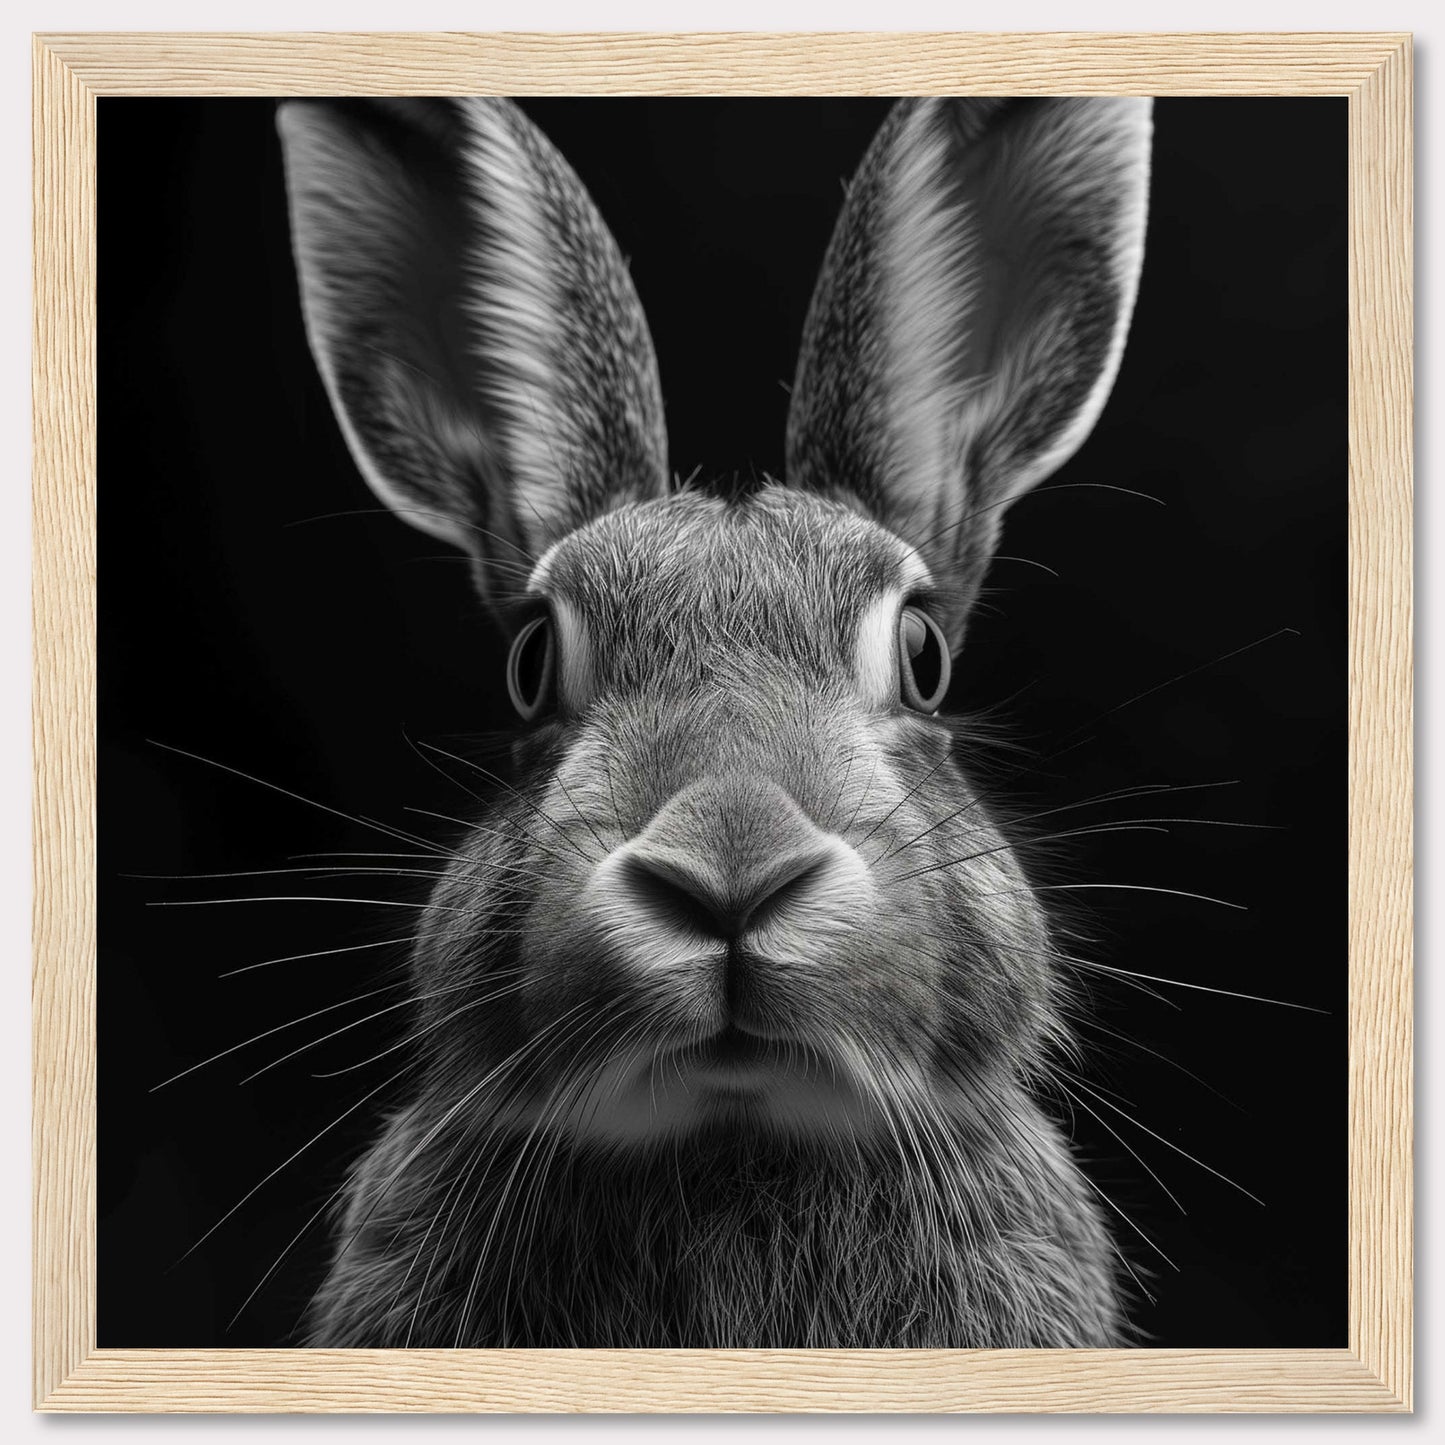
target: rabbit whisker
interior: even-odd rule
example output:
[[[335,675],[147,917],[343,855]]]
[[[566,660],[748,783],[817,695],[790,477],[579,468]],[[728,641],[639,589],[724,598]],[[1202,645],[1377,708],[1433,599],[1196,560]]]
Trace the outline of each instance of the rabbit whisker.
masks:
[[[864,805],[869,797],[876,779],[878,764],[878,759],[875,755],[871,768],[868,781],[861,793],[853,811],[843,831],[844,836],[851,831]]]
[[[476,1260],[462,1305],[456,1336],[458,1347],[463,1338],[483,1266],[490,1254],[492,1241],[502,1220],[504,1210],[510,1205],[513,1188],[519,1170],[528,1157],[528,1151],[542,1124],[543,1114],[540,1112],[524,1137],[518,1155],[505,1179],[486,1234],[476,1254]],[[580,1024],[569,1030],[562,1042],[567,1042],[576,1037],[589,1021],[584,1019]],[[556,1085],[544,1105],[544,1110],[567,1081],[563,1080]],[[605,1023],[617,1012],[615,1004],[604,1016]]]
[[[310,525],[317,522],[375,515],[415,515],[441,519],[451,526],[458,526],[512,548],[529,564],[526,575],[530,576],[534,560],[526,550],[508,538],[484,528],[472,521],[440,509],[388,504],[382,507],[357,508],[345,509],[298,519],[284,525],[289,528]],[[504,559],[489,559],[487,563],[489,569],[508,565]],[[389,359],[415,370],[420,370],[394,356]]]
[[[384,858],[413,860],[424,859],[434,859],[440,861],[455,861],[455,855],[449,852],[427,851],[403,851],[393,852],[373,850],[328,850],[314,852],[298,853],[289,855],[289,860],[295,862],[310,859]]]
[[[195,1063],[150,1088],[147,1092],[154,1093],[210,1064],[227,1057],[253,1044],[310,1020],[380,995],[403,985],[399,981],[367,991],[336,1003],[331,1004],[267,1029]]]
[[[1024,956],[1071,964],[1083,968],[1094,967],[1087,960],[1079,959],[1053,950],[1017,947],[995,940],[989,946],[1005,952],[1016,953]],[[1123,970],[1112,970],[1118,977],[1118,982],[1148,996],[1167,1007],[1179,1011],[1182,1006],[1139,981],[1138,976]]]
[[[1099,1091],[1075,1075],[1070,1075],[1071,1081],[1096,1100],[1133,1125],[1245,1196],[1264,1208],[1264,1201],[1236,1181],[1199,1159],[1188,1151],[1144,1124],[1110,1101]]]
[[[497,829],[484,827],[455,816],[417,807],[408,807],[407,811],[453,824],[477,835],[495,838],[510,842],[525,840],[546,856],[559,861],[560,855],[543,843],[529,830],[518,824],[518,832],[512,833]],[[562,835],[572,848],[590,864],[592,860],[588,859],[564,831]],[[514,865],[496,864],[498,868],[510,867],[515,871],[527,871]],[[544,815],[560,833],[561,827],[548,815]]]
[[[502,998],[521,992],[526,986],[523,980],[491,992],[480,998],[471,1000],[455,1009],[448,1012],[422,1029],[416,1031],[366,1059],[332,1071],[312,1073],[311,1077],[318,1079],[334,1078],[368,1067],[378,1060],[413,1044],[466,1013]],[[422,997],[433,997],[438,995],[428,995]]]
[[[427,840],[359,815],[350,814],[234,767],[155,739],[146,739],[150,745],[217,769],[354,824],[360,825],[415,846],[429,847]]]
[[[1070,740],[1123,710],[1164,690],[1284,636],[1300,637],[1299,629],[1284,626],[1189,669],[1174,675],[1135,694],[1065,734],[1057,741],[1068,745],[1046,755],[1041,761],[1051,760],[1079,745]]]
[[[328,1133],[416,1066],[413,1062],[408,1064],[358,1099],[339,1115],[311,1137],[265,1176],[244,1195],[183,1253],[168,1268],[175,1269],[198,1249],[268,1183]],[[312,1223],[347,1186],[344,1182],[329,1198],[313,1218]]]
[[[441,1253],[450,1235],[452,1242],[446,1267],[449,1272],[467,1225],[470,1221],[480,1191],[472,1191],[460,1228],[453,1230],[456,1215],[471,1179],[484,1156],[488,1145],[497,1135],[500,1126],[494,1125],[473,1143],[466,1169],[457,1177],[458,1193],[447,1214],[447,1219],[432,1251],[408,1324],[406,1343],[410,1343],[422,1305],[428,1301],[427,1289]],[[457,1140],[433,1175],[433,1184],[445,1173],[458,1150],[468,1139],[467,1131],[461,1131]],[[424,1240],[417,1252],[417,1259],[425,1245]],[[441,1208],[447,1206],[444,1198]]]
[[[1079,1176],[1086,1186],[1145,1243],[1166,1264],[1178,1274],[1180,1268],[1164,1251],[1153,1238],[1092,1179],[1087,1172],[1081,1172]],[[1117,1243],[1109,1239],[1110,1248],[1137,1287],[1152,1304],[1156,1299],[1145,1285]],[[985,1124],[1004,1147],[1009,1147],[985,1115]],[[1003,1112],[1017,1121],[1008,1105],[1002,1105]]]
[[[446,1218],[430,1256],[412,1309],[404,1342],[405,1347],[410,1347],[419,1313],[428,1296],[427,1291],[442,1248],[450,1234],[457,1210],[490,1140],[490,1134],[473,1141],[466,1166],[457,1173],[435,1212],[432,1222],[414,1254],[406,1273],[392,1298],[393,1310],[400,1298],[415,1266],[420,1260],[435,1225],[441,1221],[444,1211]],[[457,1151],[469,1139],[465,1133],[461,1133],[456,1144],[446,1157],[438,1171],[438,1177],[449,1168]],[[419,1202],[425,1195],[420,1193]]]
[[[831,830],[850,777],[852,768],[857,756],[856,750],[850,749],[843,771],[843,775],[835,797],[827,815],[829,820],[827,827]]]
[[[1164,785],[1142,785],[1100,793],[1085,799],[1051,807],[1009,820],[1016,827],[1047,817],[1115,801],[1195,790],[1199,788],[1230,785],[1223,783],[1178,786]],[[931,825],[907,841],[882,854],[876,861],[880,863],[912,846],[921,839],[971,810],[996,790],[986,790]],[[1242,822],[1228,823],[1218,820],[1152,817],[1124,820],[1133,823],[1151,823],[1212,822],[1216,825],[1266,829],[1273,825]]]
[[[429,768],[454,786],[458,787],[471,798],[479,803],[485,801],[478,793],[445,769],[434,758],[427,756],[427,750],[417,744],[403,728],[402,737],[412,752]]]
[[[525,1238],[529,1258],[538,1218],[541,1190],[546,1180],[546,1173],[561,1146],[563,1130],[553,1130],[545,1153],[534,1153],[533,1161],[521,1183],[519,1200],[513,1212],[518,1219],[518,1227],[511,1231],[513,1242],[507,1277],[502,1293],[504,1299],[510,1300],[518,1257],[523,1241],[522,1221],[526,1221]],[[545,1139],[547,1130],[563,1107],[577,1104],[586,1090],[588,1080],[562,1079],[553,1091],[554,1103],[545,1106],[538,1125]],[[618,1011],[612,1010],[580,1045],[578,1052],[582,1052],[614,1022]]]
[[[264,895],[242,897],[187,900],[149,900],[145,906],[163,908],[197,907],[231,904],[302,902],[356,904],[380,907],[409,908],[424,911],[439,910],[473,916],[481,916],[477,910],[442,904],[433,901],[423,902],[402,900],[313,895]]]
[[[1105,1120],[1102,1115],[1070,1090],[1060,1081],[1057,1086],[1067,1097],[1071,1103],[1084,1110],[1122,1146],[1149,1175],[1182,1215],[1187,1215],[1188,1211],[1155,1171],[1127,1141],[1124,1137]]]
[[[588,858],[557,820],[538,804],[497,774],[475,762],[450,753],[432,744],[422,743],[423,746],[448,757],[492,780],[529,808],[557,831],[563,838],[589,865],[595,861]],[[569,794],[568,798],[579,817],[590,829],[591,825],[576,807]],[[604,857],[607,850],[598,838],[599,846],[603,847]]]
[[[1241,1105],[1199,1075],[1166,1054],[1150,1047],[1132,1036],[1103,1024],[1096,1017],[1086,1014],[1078,1014],[1075,1021],[1082,1029],[1105,1034],[1138,1051],[1157,1059],[1182,1073],[1239,1112],[1245,1112]]]
[[[180,874],[129,874],[120,876],[151,881],[210,881],[229,878],[305,876],[319,879],[357,877],[393,877],[437,879],[448,876],[446,869],[422,869],[373,865],[349,866],[337,863]]]
[[[1037,488],[1023,496],[1038,497],[1075,489],[1105,490],[1120,493],[1149,501],[1162,507],[1168,505],[1162,498],[1140,491],[1111,484],[1093,483],[1070,483]],[[930,547],[949,533],[988,512],[1012,505],[1016,499],[1010,496],[1003,499],[971,510],[959,518],[924,538],[921,544],[925,548]]]
[[[409,937],[393,939],[380,939],[359,944],[295,954],[269,959],[232,969],[218,975],[218,979],[234,977],[244,973],[280,964],[392,946],[414,945],[423,935],[414,935]]]
[[[1055,569],[1033,559],[1007,554],[995,553],[991,560],[995,562],[1000,561],[1007,561],[1031,566],[1043,571],[1056,578],[1060,578],[1060,573]]]
[[[415,1007],[419,1003],[476,987],[475,981],[469,981],[418,995],[413,995],[373,1012],[309,1041],[255,1070],[240,1081],[243,1085],[278,1067],[292,1059],[341,1035],[400,1009]],[[483,999],[474,1001],[479,1004],[490,1000]]]
[[[1328,1016],[1331,1011],[1309,1005],[1210,986],[1135,972],[1096,962],[1060,954],[1054,956],[1062,961],[1102,973],[1159,983],[1192,990],[1220,995]]]
[[[1154,823],[1132,822],[1096,824],[1057,832],[1026,841],[1032,847],[1067,838],[1112,833],[1147,831],[1168,834],[1169,828]],[[1016,851],[1018,844],[1005,840],[983,849],[945,861],[918,868],[890,878],[888,883],[896,884],[921,876],[963,865],[979,858],[999,853]],[[906,848],[899,848],[873,862],[875,868],[904,852]]]
[[[906,803],[923,787],[943,765],[951,760],[949,754],[945,753],[924,775],[921,779],[900,798],[888,812],[875,822],[873,826],[854,846],[859,849]]]
[[[362,1217],[333,1257],[338,1260],[345,1255],[406,1169],[468,1104],[478,1097],[497,1075],[511,1068],[565,1019],[576,1013],[583,1005],[579,1004],[565,1014],[547,1024],[530,1040],[470,1086],[460,1096],[426,1132],[384,1182]],[[294,1239],[287,1247],[287,1251],[296,1244]],[[280,1265],[279,1259],[271,1272]]]
[[[974,895],[978,897],[1004,896],[1024,892],[1032,894],[1047,891],[1115,890],[1150,892],[1210,903],[1240,911],[1248,911],[1248,905],[1241,904],[1207,895],[1162,886],[1121,883],[1088,882],[1086,883],[1045,884],[991,891]]]

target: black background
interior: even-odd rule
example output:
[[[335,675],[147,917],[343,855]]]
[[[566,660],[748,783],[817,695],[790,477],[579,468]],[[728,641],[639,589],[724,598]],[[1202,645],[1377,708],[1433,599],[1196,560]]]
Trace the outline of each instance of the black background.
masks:
[[[1125,882],[1227,897],[1248,911],[1124,889],[1067,894],[1109,966],[1310,1005],[1321,1014],[1161,985],[1158,998],[1099,979],[1090,1076],[1126,1114],[1073,1120],[1094,1179],[1171,1263],[1118,1219],[1118,1239],[1155,1298],[1134,1310],[1146,1343],[1179,1346],[1341,1346],[1345,1343],[1346,621],[1346,102],[1342,99],[1184,99],[1158,103],[1148,255],[1133,328],[1114,394],[1092,438],[1047,488],[1016,505],[952,689],[956,707],[991,708],[1026,755],[981,755],[1027,812],[1143,783],[1229,785],[1068,815],[1082,820],[1183,815],[1271,825],[1261,829],[1191,826],[1072,840],[1049,870],[1056,881]],[[457,814],[471,801],[413,751],[418,738],[448,745],[507,725],[501,654],[455,555],[374,508],[333,422],[301,332],[270,101],[101,99],[100,108],[100,1345],[173,1346],[284,1344],[323,1262],[322,1232],[310,1228],[228,1330],[228,1321],[341,1179],[385,1096],[362,1105],[263,1186],[192,1254],[185,1250],[274,1168],[388,1075],[383,1063],[333,1079],[311,1076],[370,1056],[397,1034],[395,1013],[239,1086],[249,1070],[390,1001],[369,999],[256,1043],[153,1093],[161,1079],[250,1035],[375,987],[397,944],[219,975],[268,958],[404,937],[412,910],[347,903],[173,903],[297,892],[417,901],[408,881],[136,877],[286,867],[297,854],[395,847],[365,827],[156,745],[186,749],[337,809],[446,837],[449,825],[407,809]],[[604,100],[526,103],[576,167],[627,254],[658,345],[675,471],[780,473],[786,396],[809,292],[850,172],[887,107],[883,100]],[[1257,1204],[1176,1151],[1177,1147],[1259,1196]],[[1078,483],[1139,489],[1156,503]]]

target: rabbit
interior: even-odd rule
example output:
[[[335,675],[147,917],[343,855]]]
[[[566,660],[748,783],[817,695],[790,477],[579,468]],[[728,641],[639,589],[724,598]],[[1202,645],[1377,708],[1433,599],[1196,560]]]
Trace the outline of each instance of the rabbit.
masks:
[[[657,361],[627,265],[579,179],[534,123],[508,99],[285,100],[278,109],[299,290],[310,347],[361,475],[398,517],[464,551],[488,613],[512,640],[504,684],[518,715],[514,784],[449,848],[408,968],[416,1002],[406,1086],[343,1186],[327,1271],[302,1327],[306,1345],[333,1347],[1103,1347],[1129,1343],[1128,1301],[1106,1209],[1038,1092],[1071,1037],[1048,918],[986,791],[969,782],[943,702],[1008,504],[1063,465],[1094,427],[1119,365],[1142,268],[1152,118],[1145,98],[923,98],[895,102],[849,186],[806,319],[787,423],[784,479],[731,488],[671,481]]]

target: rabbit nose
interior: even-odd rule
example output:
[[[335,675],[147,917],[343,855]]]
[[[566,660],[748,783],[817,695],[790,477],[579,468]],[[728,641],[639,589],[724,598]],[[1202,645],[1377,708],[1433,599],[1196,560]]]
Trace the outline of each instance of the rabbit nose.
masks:
[[[838,853],[847,846],[815,825],[788,792],[770,780],[733,775],[701,779],[673,796],[619,855],[617,883],[629,906],[645,919],[671,929],[731,941],[776,919],[807,911],[810,899],[827,890],[839,867]]]
[[[786,908],[791,900],[803,902],[811,882],[821,876],[831,863],[832,849],[821,843],[786,855],[736,877],[700,859],[678,857],[672,850],[640,848],[634,850],[621,867],[620,880],[635,907],[672,928],[684,928],[732,942]]]

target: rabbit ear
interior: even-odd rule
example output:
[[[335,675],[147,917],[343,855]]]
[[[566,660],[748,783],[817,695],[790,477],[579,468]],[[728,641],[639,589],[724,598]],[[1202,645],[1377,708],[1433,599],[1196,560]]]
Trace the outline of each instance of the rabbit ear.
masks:
[[[371,488],[406,521],[471,551],[484,565],[516,568],[519,552],[535,560],[551,541],[618,501],[661,494],[666,488],[666,442],[653,346],[625,262],[574,171],[515,105],[502,99],[412,100],[289,100],[279,108],[294,244],[309,340],[350,449]]]
[[[1143,259],[1152,103],[1131,98],[925,99],[902,101],[891,111],[851,184],[807,319],[788,425],[787,478],[795,486],[856,496],[873,515],[915,546],[955,598],[950,629],[956,641],[995,546],[1008,502],[1053,472],[1081,445],[1102,408],[1119,364]]]

